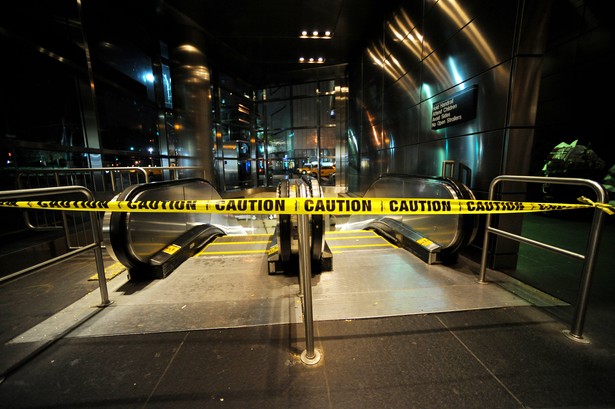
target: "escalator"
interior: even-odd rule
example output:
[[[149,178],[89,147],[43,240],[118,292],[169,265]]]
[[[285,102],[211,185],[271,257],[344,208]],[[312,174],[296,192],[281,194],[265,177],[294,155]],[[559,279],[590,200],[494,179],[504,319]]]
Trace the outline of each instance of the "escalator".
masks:
[[[406,249],[428,264],[452,264],[457,260],[460,250],[472,242],[476,235],[478,227],[478,218],[473,215],[352,215],[342,230],[373,230],[397,246]],[[474,196],[470,189],[462,183],[451,178],[394,174],[380,176],[364,193],[364,198],[432,198],[462,200],[473,200]]]
[[[298,270],[298,248],[297,215],[279,214],[274,233],[265,237],[250,237],[233,215],[201,213],[124,213],[115,212],[105,214],[103,225],[105,244],[112,257],[127,267],[131,278],[165,278],[182,263],[206,247],[208,255],[237,254],[241,246],[252,246],[245,253],[262,253],[267,259],[269,274],[296,274]],[[448,264],[456,262],[459,250],[474,240],[477,229],[477,217],[469,215],[351,215],[342,229],[330,238],[334,245],[330,247],[326,240],[327,215],[309,215],[309,246],[312,274],[333,270],[333,248],[347,248],[350,240],[357,240],[360,235],[352,232],[371,230],[394,245],[410,252],[428,264]],[[464,185],[450,178],[401,175],[385,175],[374,182],[363,197],[473,199],[473,193]],[[157,182],[130,186],[115,198],[121,201],[212,200],[222,199],[215,188],[204,179],[185,179],[180,181]],[[315,198],[323,197],[323,192],[316,179],[305,176],[296,181],[282,180],[275,193],[278,198],[293,198],[303,194]],[[386,246],[383,242],[369,244],[374,238],[359,238],[371,241],[353,247],[366,249]]]
[[[298,265],[298,244],[297,215],[281,214],[277,216],[279,221],[272,241],[268,249],[269,274],[297,273]],[[332,254],[325,240],[325,216],[316,214],[310,216],[309,225],[309,240],[310,256],[312,273],[318,274],[323,271],[330,271],[332,267]],[[288,180],[282,180],[276,190],[276,197],[281,198],[293,198],[300,197],[299,185],[304,185],[308,196],[314,198],[324,197],[322,190],[317,179],[304,174],[294,183]]]
[[[128,213],[114,212],[105,214],[103,224],[103,235],[106,248],[112,257],[127,267],[131,278],[164,278],[180,264],[218,236],[230,234],[245,234],[244,230],[233,216],[228,215],[201,213]],[[210,183],[202,179],[195,178],[175,181],[156,182],[144,184],[134,184],[123,191],[114,199],[121,201],[211,200],[220,199],[220,195]]]
[[[296,274],[298,270],[297,220],[295,215],[279,215],[274,234],[269,237],[248,234],[233,215],[213,213],[132,213],[113,212],[104,214],[103,233],[105,245],[111,256],[127,268],[131,279],[146,278],[165,278],[183,262],[197,253],[201,256],[251,254],[260,252],[268,257],[269,274]],[[202,179],[184,179],[177,181],[171,181],[132,185],[123,191],[114,199],[120,201],[214,200],[222,198],[210,183]],[[313,271],[318,272],[331,269],[331,254],[324,241],[324,216],[314,214],[311,221],[310,253]],[[297,187],[285,179],[277,188],[277,196],[281,198],[296,197]],[[322,192],[316,179],[305,177],[298,181],[308,187],[309,197],[322,197]],[[267,248],[260,248],[265,243]]]

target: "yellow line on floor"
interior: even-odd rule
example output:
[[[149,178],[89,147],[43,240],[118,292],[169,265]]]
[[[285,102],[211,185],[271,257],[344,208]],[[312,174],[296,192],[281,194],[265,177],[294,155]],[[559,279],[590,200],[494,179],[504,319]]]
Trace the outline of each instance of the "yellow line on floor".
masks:
[[[221,241],[219,242],[215,241],[211,243],[208,244],[208,248],[209,246],[218,245],[230,245],[251,244],[266,244],[271,242],[271,240],[266,240],[264,241],[245,241],[241,242],[225,241]]]
[[[226,255],[247,254],[266,253],[267,251],[266,249],[262,249],[260,250],[252,250],[224,251],[208,251],[204,250],[197,254],[197,256],[216,255]]]
[[[378,247],[387,247],[398,248],[398,247],[392,244],[387,242],[388,243],[364,244],[353,245],[341,246],[334,246],[336,245],[328,246],[332,249],[349,248],[357,248]]]
[[[373,236],[355,236],[335,237],[330,239],[335,241],[340,240],[361,239],[368,239],[381,238],[382,240],[386,240],[377,235]]]
[[[270,236],[273,234],[267,233],[251,233],[247,234],[233,234],[221,236],[218,238],[228,238],[237,237],[256,236]]]
[[[113,278],[126,270],[126,267],[122,264],[119,262],[117,262],[105,268],[105,277],[107,281]],[[98,280],[98,274],[94,274],[94,275],[88,278],[88,281],[94,281]]]
[[[326,231],[325,234],[336,234],[334,235],[341,234],[339,235],[348,234],[352,234],[363,233],[367,236],[371,235],[375,236],[379,236],[374,232],[369,230],[339,230],[335,231]]]

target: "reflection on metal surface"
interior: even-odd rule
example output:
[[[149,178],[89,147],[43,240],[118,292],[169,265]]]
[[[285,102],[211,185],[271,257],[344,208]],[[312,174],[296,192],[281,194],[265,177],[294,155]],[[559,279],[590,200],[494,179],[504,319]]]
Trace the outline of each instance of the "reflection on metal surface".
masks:
[[[112,213],[105,221],[106,245],[113,257],[128,267],[135,267],[141,264],[147,264],[151,257],[163,249],[177,238],[195,226],[207,224],[217,227],[227,234],[246,234],[234,217],[222,214],[191,214],[123,213]],[[131,186],[118,196],[117,200],[152,200],[221,199],[215,188],[203,179],[184,179],[184,180],[136,185]]]
[[[515,129],[507,142],[510,146],[501,146],[503,134],[491,131],[489,136],[484,135],[488,129],[501,129],[502,123],[529,124],[534,120],[535,110],[527,107],[534,107],[536,84],[528,83],[533,78],[541,78],[533,59],[526,58],[517,63],[516,78],[523,78],[511,89],[512,64],[509,56],[514,53],[518,4],[511,2],[485,7],[463,3],[442,1],[427,7],[404,5],[385,21],[385,32],[365,47],[360,71],[350,71],[350,84],[357,102],[350,116],[349,143],[354,144],[353,135],[361,135],[356,142],[359,153],[350,156],[349,163],[356,163],[357,180],[348,182],[353,191],[364,191],[369,183],[384,172],[435,175],[442,160],[453,160],[466,166],[473,176],[473,188],[484,190],[491,179],[501,172],[499,161],[494,159],[502,157],[502,150],[516,145],[518,138],[527,138],[526,134]],[[454,123],[450,129],[434,131],[426,127],[432,116],[432,98],[445,99],[472,86],[479,87],[479,97],[475,119],[464,123]],[[506,164],[518,164],[520,173],[526,168],[514,149],[506,152],[515,157]],[[513,110],[506,106],[506,101],[516,101]]]
[[[407,215],[387,215],[383,216],[363,215],[352,215],[343,230],[357,230],[366,228],[375,222],[391,220],[401,223],[404,227],[437,244],[446,252],[454,254],[463,246],[472,241],[476,233],[476,219],[467,215],[423,215],[419,216]],[[413,198],[471,199],[475,198],[471,191],[459,183],[447,178],[399,175],[385,175],[372,184],[363,197],[383,197],[394,198],[398,197]]]

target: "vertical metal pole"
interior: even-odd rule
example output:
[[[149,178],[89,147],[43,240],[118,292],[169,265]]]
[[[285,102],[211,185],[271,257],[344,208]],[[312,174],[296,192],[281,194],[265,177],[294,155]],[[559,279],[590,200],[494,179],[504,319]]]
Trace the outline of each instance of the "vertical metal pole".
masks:
[[[93,233],[93,239],[96,244],[94,250],[97,273],[101,297],[101,301],[100,308],[110,304],[108,293],[105,271],[101,247],[101,233],[97,212],[89,212]]]
[[[486,278],[486,268],[488,252],[489,240],[489,230],[491,223],[491,214],[488,214],[486,218],[483,246],[482,251],[481,258],[481,262],[478,282],[482,284],[487,283]]]
[[[318,88],[317,92],[316,105],[317,129],[317,148],[316,146],[317,152],[317,179],[320,183],[321,177],[321,121],[320,117],[321,113],[321,100],[320,91]],[[319,85],[320,87],[320,82]]]
[[[298,239],[300,252],[299,253],[299,290],[298,297],[304,297],[305,295],[304,289],[305,285],[304,275],[303,270],[307,267],[305,267],[301,258],[301,251],[302,251],[301,247],[304,240],[301,236],[302,232],[301,233],[300,227],[298,227],[299,231],[298,233],[299,235]],[[298,216],[298,226],[302,223],[300,220],[302,216]],[[302,310],[304,305],[302,301]]]
[[[481,258],[481,263],[478,282],[481,284],[486,284],[486,269],[488,252],[489,240],[489,230],[491,226],[491,221],[492,215],[488,214],[486,218],[484,238],[482,251]],[[489,192],[488,199],[492,202],[494,195],[495,186],[497,182],[496,177],[491,183],[489,188]]]
[[[300,277],[302,277],[303,297],[303,314],[305,327],[306,349],[301,355],[301,359],[305,364],[312,365],[320,362],[320,353],[314,347],[314,332],[312,302],[311,275],[311,252],[309,246],[309,242],[308,215],[303,214],[298,216],[298,237]],[[307,197],[307,188],[305,184],[300,185],[301,193],[301,197]]]
[[[307,246],[309,247],[309,241],[304,238],[308,236],[303,236],[303,234],[307,234],[307,232],[303,233],[301,229],[300,221],[301,217],[300,215],[296,215],[298,233],[299,267],[300,270],[299,275],[299,292],[298,296],[303,298],[304,294],[304,276],[303,269],[307,268],[305,267],[301,258],[301,254],[308,254],[303,251],[302,246],[303,242],[306,241],[308,242]],[[294,186],[295,188],[293,197],[306,197],[307,191],[301,179],[299,179]],[[304,304],[302,301],[302,311],[304,311]],[[292,240],[292,225],[291,227],[291,242]],[[292,215],[291,217],[291,225],[292,223]],[[309,249],[305,250],[309,252]]]
[[[308,228],[308,215],[298,215],[299,244],[299,252],[300,274],[303,278],[303,307],[305,330],[306,344],[306,348],[301,355],[301,360],[306,364],[312,365],[320,362],[320,354],[314,349],[314,332],[312,308],[311,275],[311,252],[309,251]]]
[[[589,291],[591,284],[595,262],[599,245],[601,229],[604,214],[603,210],[595,209],[595,212],[586,251],[577,304],[571,328],[568,334],[572,339],[579,340],[583,339],[583,330],[589,295]],[[600,201],[604,201],[603,197]]]

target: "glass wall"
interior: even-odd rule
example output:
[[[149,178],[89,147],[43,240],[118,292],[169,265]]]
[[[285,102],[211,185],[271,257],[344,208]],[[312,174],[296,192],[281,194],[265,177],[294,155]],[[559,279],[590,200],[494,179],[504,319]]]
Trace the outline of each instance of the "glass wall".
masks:
[[[88,166],[87,142],[84,136],[84,124],[78,97],[83,91],[83,85],[88,83],[83,66],[85,59],[81,47],[81,32],[63,23],[76,17],[78,13],[74,2],[68,1],[52,2],[41,2],[40,7],[19,8],[9,4],[1,14],[0,25],[6,34],[0,36],[0,48],[5,59],[3,66],[4,73],[0,85],[0,167],[5,171],[14,167],[69,166]],[[50,18],[61,12],[65,21]],[[39,30],[31,30],[35,25]],[[43,37],[36,34],[44,33]]]
[[[169,28],[167,32],[154,23],[161,19],[152,10],[126,5],[122,13],[117,13],[119,1],[93,1],[59,0],[53,2],[34,0],[28,3],[11,2],[0,16],[0,45],[7,60],[4,79],[0,84],[0,168],[3,188],[13,188],[14,170],[26,167],[42,168],[131,166],[150,167],[179,165],[194,158],[196,153],[186,138],[212,138],[211,156],[215,174],[212,180],[221,191],[273,185],[276,174],[293,175],[304,166],[337,164],[341,136],[345,127],[340,126],[340,99],[335,90],[344,79],[336,78],[284,85],[255,90],[254,86],[218,69],[217,61],[207,61],[207,112],[211,107],[211,118],[192,118],[191,129],[185,127],[185,116],[191,112],[187,104],[192,96],[182,94],[193,89],[178,82],[176,47],[182,44],[182,32],[170,28],[181,26],[178,21],[159,21]]]
[[[212,106],[215,137],[214,159],[217,179],[219,188],[223,191],[258,186],[264,186],[266,183],[264,165],[262,136],[254,132],[254,106],[252,94],[252,89],[250,85],[222,73],[213,76],[212,95]]]
[[[165,127],[164,113],[158,106],[172,107],[170,100],[168,106],[164,104],[162,91],[157,93],[156,84],[160,82],[162,69],[155,73],[155,67],[161,64],[160,42],[136,21],[112,8],[96,2],[78,2],[74,0],[36,1],[28,5],[12,2],[2,14],[0,25],[3,29],[0,39],[3,54],[8,60],[4,65],[6,81],[0,81],[0,142],[1,167],[5,176],[8,170],[27,167],[48,168],[118,166],[157,166],[162,164],[161,158],[167,156]]]
[[[336,119],[336,95],[335,91],[336,79],[325,80],[268,88],[256,92],[257,132],[264,134],[268,167],[271,174],[270,179],[280,175],[287,176],[300,173],[305,167],[336,166],[336,143],[340,128]]]

